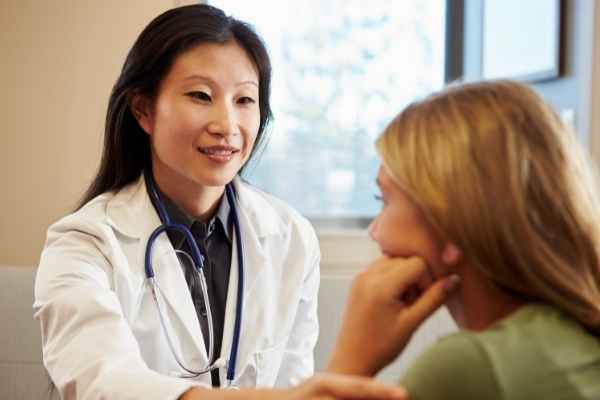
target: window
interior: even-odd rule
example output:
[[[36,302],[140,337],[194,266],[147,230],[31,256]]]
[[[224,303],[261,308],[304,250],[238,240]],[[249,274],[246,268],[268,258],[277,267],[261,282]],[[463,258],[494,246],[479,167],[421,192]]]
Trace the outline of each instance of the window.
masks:
[[[217,0],[209,2],[223,9],[226,13],[251,23],[265,40],[273,63],[272,105],[275,117],[268,146],[255,165],[249,165],[245,176],[253,184],[287,201],[309,218],[357,219],[373,217],[380,206],[373,198],[378,164],[373,142],[392,117],[411,101],[440,88],[445,82],[446,0],[406,0],[402,1],[322,0],[288,1],[276,0]]]

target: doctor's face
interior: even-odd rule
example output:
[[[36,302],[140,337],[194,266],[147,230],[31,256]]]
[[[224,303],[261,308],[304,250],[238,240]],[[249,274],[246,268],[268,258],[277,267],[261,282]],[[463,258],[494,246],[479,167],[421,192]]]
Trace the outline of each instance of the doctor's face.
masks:
[[[137,118],[142,127],[150,136],[154,176],[159,184],[169,182],[168,186],[188,187],[223,186],[232,180],[249,157],[257,135],[260,123],[258,72],[246,52],[234,40],[222,44],[204,43],[185,52],[176,58],[170,70],[161,83],[155,98],[146,108],[146,112]]]
[[[380,168],[377,179],[377,183],[380,189],[382,205],[381,210],[369,227],[369,233],[372,239],[377,242],[382,253],[390,257],[410,257],[417,256],[421,258],[430,266],[432,273],[438,277],[444,273],[441,264],[441,253],[443,249],[443,242],[421,210],[407,194],[393,181],[384,168]]]

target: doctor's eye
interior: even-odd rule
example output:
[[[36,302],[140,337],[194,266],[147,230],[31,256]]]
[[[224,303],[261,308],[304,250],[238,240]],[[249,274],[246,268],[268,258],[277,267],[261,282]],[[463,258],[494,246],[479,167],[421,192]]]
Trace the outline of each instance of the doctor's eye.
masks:
[[[205,92],[201,91],[192,91],[185,94],[195,100],[197,100],[205,102],[209,102],[212,100],[210,96],[210,95]]]
[[[240,97],[237,102],[240,104],[245,105],[252,104],[256,103],[255,99],[251,98],[253,97],[244,96],[242,97]]]

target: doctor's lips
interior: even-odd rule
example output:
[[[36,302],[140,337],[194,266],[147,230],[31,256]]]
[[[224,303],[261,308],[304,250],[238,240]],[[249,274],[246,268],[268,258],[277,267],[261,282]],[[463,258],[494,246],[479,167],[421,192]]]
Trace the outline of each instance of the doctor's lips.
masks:
[[[216,146],[198,147],[198,151],[205,155],[209,158],[214,161],[221,162],[225,162],[230,161],[234,154],[238,153],[240,150],[234,147],[226,145],[214,145]]]

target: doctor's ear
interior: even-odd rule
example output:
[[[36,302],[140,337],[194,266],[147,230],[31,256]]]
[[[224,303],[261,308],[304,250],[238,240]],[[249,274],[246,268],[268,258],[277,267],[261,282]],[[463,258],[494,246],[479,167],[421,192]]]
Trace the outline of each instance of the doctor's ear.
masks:
[[[144,95],[139,92],[134,92],[129,99],[129,106],[132,113],[136,119],[141,128],[148,134],[152,134],[152,128],[153,124],[152,117],[152,103],[150,99],[145,95]]]

